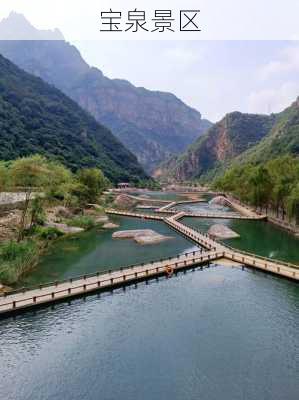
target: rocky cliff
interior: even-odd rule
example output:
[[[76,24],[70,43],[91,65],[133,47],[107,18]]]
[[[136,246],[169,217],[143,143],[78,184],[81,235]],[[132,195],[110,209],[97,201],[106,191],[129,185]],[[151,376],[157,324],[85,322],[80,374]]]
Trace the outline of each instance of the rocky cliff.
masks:
[[[218,170],[225,167],[226,163],[258,143],[270,131],[274,124],[276,119],[274,115],[270,116],[250,114],[243,114],[238,112],[234,112],[227,115],[219,122],[209,129],[207,133],[196,141],[183,155],[173,158],[159,167],[155,173],[156,177],[172,179],[178,181],[183,181],[202,177],[207,174],[215,173]]]

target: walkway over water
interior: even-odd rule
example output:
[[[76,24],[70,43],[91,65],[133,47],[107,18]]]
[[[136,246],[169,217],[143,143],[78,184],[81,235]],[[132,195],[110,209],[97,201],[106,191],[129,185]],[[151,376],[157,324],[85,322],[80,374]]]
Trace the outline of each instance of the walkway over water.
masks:
[[[292,280],[299,281],[299,266],[258,256],[237,250],[222,244],[209,235],[187,226],[178,220],[191,214],[182,211],[168,217],[107,209],[106,214],[118,215],[160,221],[165,223],[171,228],[200,246],[200,250],[162,260],[157,260],[147,263],[122,268],[118,271],[111,271],[101,272],[40,286],[36,288],[15,291],[0,297],[0,315],[18,311],[40,305],[50,303],[100,290],[110,290],[136,282],[174,273],[180,270],[206,265],[221,259],[225,259],[235,263],[272,273]],[[252,213],[242,218],[257,219]]]
[[[178,221],[184,217],[189,216],[189,214],[182,211],[170,217],[161,218],[162,220],[175,230],[199,245],[209,250],[213,250],[219,252],[223,252],[223,257],[243,264],[252,267],[276,274],[290,279],[299,280],[299,266],[281,261],[266,258],[231,248],[216,241],[209,235],[189,227]],[[153,216],[142,214],[138,214],[125,212],[113,210],[106,210],[107,214],[114,214],[142,218],[152,218]]]
[[[223,257],[229,260],[235,261],[247,266],[256,268],[291,279],[298,281],[299,279],[299,266],[281,261],[270,259],[234,249],[228,246],[222,244],[213,239],[209,234],[205,234],[199,231],[189,227],[178,221],[180,219],[186,216],[184,212],[181,212],[174,216],[165,219],[164,221],[178,232],[189,238],[201,246],[205,247],[206,249],[213,250],[217,252],[223,252]]]
[[[47,303],[52,303],[64,299],[78,296],[100,290],[112,290],[118,287],[153,278],[170,274],[168,273],[170,267],[172,273],[197,266],[201,266],[206,265],[215,260],[223,258],[223,253],[214,251],[207,251],[199,250],[163,260],[155,261],[145,264],[122,268],[117,271],[108,271],[71,279],[65,281],[52,283],[35,288],[26,290],[18,290],[0,298],[0,314],[15,312],[22,309],[29,308]]]

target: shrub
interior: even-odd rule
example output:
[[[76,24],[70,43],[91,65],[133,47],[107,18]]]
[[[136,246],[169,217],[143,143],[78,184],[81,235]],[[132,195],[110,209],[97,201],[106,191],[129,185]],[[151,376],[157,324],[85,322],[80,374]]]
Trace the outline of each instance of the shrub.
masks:
[[[77,216],[67,221],[67,225],[70,226],[83,228],[87,230],[92,228],[95,226],[95,222],[94,221],[91,217],[87,216]]]
[[[13,284],[17,282],[20,276],[30,269],[34,267],[38,259],[39,254],[39,250],[38,246],[35,242],[31,241],[24,241],[19,243],[12,241],[2,245],[0,248],[0,279],[2,283],[7,284]]]
[[[45,240],[53,240],[58,238],[64,235],[61,231],[54,227],[37,227],[36,232],[37,235],[40,239]]]
[[[14,241],[10,241],[10,242],[3,244],[0,249],[0,255],[3,261],[13,261],[19,258],[21,258],[25,256],[29,251],[30,253],[31,246],[31,242],[24,242],[18,243]]]

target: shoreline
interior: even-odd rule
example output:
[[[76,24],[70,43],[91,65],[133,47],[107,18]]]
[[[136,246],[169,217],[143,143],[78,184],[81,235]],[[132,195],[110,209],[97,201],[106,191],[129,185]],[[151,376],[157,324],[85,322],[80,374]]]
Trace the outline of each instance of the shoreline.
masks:
[[[274,225],[279,227],[285,231],[286,231],[296,237],[299,238],[299,226],[295,226],[286,222],[279,218],[276,218],[266,213],[265,216],[265,220],[270,223]],[[227,198],[230,199],[251,212],[253,212],[257,213],[258,212],[254,210],[254,208],[248,205],[243,203],[238,199],[234,197],[229,194],[224,193]]]
[[[93,215],[88,214],[93,220],[95,224],[94,226],[89,228],[85,228],[82,232],[74,233],[65,233],[60,237],[54,238],[49,240],[41,241],[41,245],[38,250],[38,254],[34,256],[28,266],[26,266],[19,276],[15,282],[9,285],[13,287],[18,284],[22,277],[31,271],[34,270],[40,261],[41,258],[58,240],[73,236],[79,236],[80,233],[83,233],[90,229],[94,227],[100,227],[103,225],[102,222],[97,222],[96,220],[102,217],[108,219],[108,215],[114,214],[118,214],[118,210],[105,210],[107,211],[100,216],[91,214]],[[253,216],[259,215],[254,209],[240,202],[232,196],[226,195],[226,197],[231,206],[237,210],[240,214]],[[140,214],[139,217],[146,219],[150,218],[151,219],[158,220],[162,222],[165,218],[162,216],[154,215]],[[282,226],[275,221],[272,222],[270,218],[268,218],[268,222],[278,225],[281,229],[288,230],[285,226]],[[132,213],[130,211],[122,212],[130,216]],[[169,201],[168,204],[179,203],[181,201],[174,202]],[[203,193],[198,193],[199,197],[205,193],[201,192]],[[189,200],[188,202],[193,202],[196,200]],[[147,201],[151,201],[151,199],[146,199]],[[215,195],[219,195],[219,193],[215,193]],[[199,219],[202,216],[198,215]],[[3,286],[7,285],[4,282]],[[135,212],[136,216],[138,214]]]

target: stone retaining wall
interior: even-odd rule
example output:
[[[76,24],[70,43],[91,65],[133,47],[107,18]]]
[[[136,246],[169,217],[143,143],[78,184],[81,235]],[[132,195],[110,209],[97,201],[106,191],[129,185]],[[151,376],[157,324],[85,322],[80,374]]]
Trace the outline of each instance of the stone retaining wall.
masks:
[[[26,196],[27,195],[23,192],[1,192],[0,195],[0,213],[3,212],[21,208],[24,203]]]

